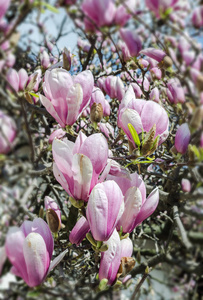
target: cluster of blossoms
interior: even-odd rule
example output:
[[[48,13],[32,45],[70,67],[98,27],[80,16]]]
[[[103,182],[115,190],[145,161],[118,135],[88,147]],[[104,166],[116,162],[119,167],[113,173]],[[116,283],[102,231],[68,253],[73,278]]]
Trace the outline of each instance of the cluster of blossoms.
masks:
[[[77,61],[67,49],[63,50],[62,57],[55,58],[42,47],[39,55],[40,67],[31,74],[22,68],[17,72],[14,68],[15,58],[10,51],[10,43],[3,43],[0,48],[8,54],[8,58],[0,60],[0,69],[5,73],[7,94],[25,98],[36,110],[45,111],[51,120],[57,123],[52,129],[52,133],[46,141],[48,145],[47,149],[52,151],[54,177],[68,195],[71,205],[78,209],[78,218],[69,235],[67,250],[71,243],[77,249],[85,238],[90,243],[93,251],[100,257],[99,280],[106,280],[107,285],[114,285],[117,279],[125,280],[126,274],[136,265],[133,256],[133,244],[129,236],[133,230],[154,213],[159,203],[159,191],[157,187],[147,196],[145,183],[141,175],[136,172],[131,173],[115,161],[108,138],[116,134],[118,138],[127,139],[130,153],[136,165],[145,162],[162,162],[160,158],[150,157],[157,150],[165,152],[164,144],[167,140],[172,156],[170,162],[181,156],[186,157],[194,130],[200,131],[203,113],[203,77],[202,73],[203,61],[202,53],[195,59],[196,53],[186,41],[183,46],[181,38],[165,37],[169,47],[162,49],[153,47],[143,48],[146,37],[144,28],[140,27],[133,31],[129,27],[123,28],[134,16],[139,19],[138,1],[130,0],[118,5],[112,0],[82,0],[80,16],[83,21],[81,28],[87,33],[96,33],[98,38],[93,47],[89,42],[78,40],[79,53],[93,55],[92,66],[86,66],[82,72],[78,72]],[[15,226],[9,229],[6,237],[5,246],[0,248],[0,272],[7,256],[13,266],[11,270],[13,274],[22,278],[28,286],[35,287],[42,283],[50,272],[63,258],[67,249],[51,262],[54,249],[53,235],[63,228],[61,212],[55,200],[46,195],[44,202],[47,223],[41,218],[36,218],[32,221],[24,221],[20,228]],[[158,22],[175,22],[184,27],[184,22],[179,19],[185,17],[190,8],[183,0],[158,0],[151,1],[145,0],[146,5]],[[0,154],[10,154],[15,147],[16,138],[20,125],[4,112],[0,110]],[[97,51],[102,46],[106,47],[103,52],[108,52],[111,46],[112,57],[119,75],[115,76],[111,63],[104,59],[100,65],[94,66],[94,53],[90,53],[94,47]],[[196,28],[203,26],[203,10],[202,5],[192,11],[191,20]],[[170,127],[169,118],[170,109],[180,109],[181,118],[174,118],[176,132],[168,140]],[[118,45],[113,45],[105,34],[106,26],[119,27],[115,34],[119,40]],[[188,85],[183,86],[184,80],[172,71],[174,66],[178,68],[191,80]],[[181,184],[182,191],[187,193],[191,191],[191,185],[188,179],[182,177]],[[200,100],[195,108],[187,100],[188,94],[193,92]],[[203,135],[198,132],[197,137],[200,141],[200,147],[193,150],[200,158],[203,147]],[[0,4],[0,22],[8,7],[9,0]],[[76,0],[64,0],[66,6],[76,5]],[[190,110],[187,116],[181,110],[187,104]],[[110,124],[113,108],[117,118]],[[51,53],[53,45],[49,44],[48,48]],[[5,28],[5,33],[9,31],[8,24]],[[153,166],[149,166],[148,171],[152,171]],[[81,20],[77,19],[76,24],[80,24]],[[180,56],[181,64],[176,57]],[[100,74],[101,67],[104,72]]]

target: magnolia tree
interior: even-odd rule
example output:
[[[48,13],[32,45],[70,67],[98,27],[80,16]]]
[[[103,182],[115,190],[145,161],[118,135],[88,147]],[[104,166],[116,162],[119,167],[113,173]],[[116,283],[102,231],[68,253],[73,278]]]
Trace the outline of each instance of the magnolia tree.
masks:
[[[1,168],[0,205],[0,254],[1,294],[4,299],[157,299],[201,299],[203,292],[202,286],[203,202],[203,62],[201,30],[203,26],[203,6],[201,1],[177,0],[141,0],[64,0],[54,3],[32,0],[20,1],[0,0],[0,105],[0,162]],[[27,34],[18,28],[26,27],[30,22],[39,32],[41,41],[32,35],[32,28]],[[71,29],[77,36],[77,48],[67,50]],[[46,28],[46,20],[53,17],[58,20],[57,35],[51,33],[54,23]],[[57,45],[61,39],[65,42],[62,51]],[[162,293],[157,288],[157,282],[162,283]],[[7,275],[11,273],[15,275],[10,282]],[[65,16],[61,21],[61,12]]]

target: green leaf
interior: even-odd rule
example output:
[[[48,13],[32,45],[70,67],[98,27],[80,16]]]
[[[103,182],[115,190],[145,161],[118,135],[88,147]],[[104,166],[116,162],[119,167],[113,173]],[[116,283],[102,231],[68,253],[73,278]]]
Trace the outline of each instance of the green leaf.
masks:
[[[139,137],[135,129],[132,124],[128,123],[128,128],[136,145],[137,145],[139,148],[141,143]]]
[[[30,291],[27,293],[27,297],[28,299],[31,298],[38,298],[40,294],[40,291],[36,290],[32,291]]]
[[[59,13],[59,10],[53,6],[48,3],[44,2],[41,2],[41,4],[47,8],[49,10],[54,13]]]
[[[29,94],[35,97],[39,98],[39,95],[35,94],[36,93],[29,92]]]

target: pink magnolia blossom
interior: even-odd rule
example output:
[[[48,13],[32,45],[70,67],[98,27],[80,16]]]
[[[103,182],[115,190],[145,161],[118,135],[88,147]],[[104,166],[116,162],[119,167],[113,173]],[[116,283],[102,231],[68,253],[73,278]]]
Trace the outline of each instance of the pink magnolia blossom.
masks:
[[[103,108],[103,115],[105,116],[109,116],[110,114],[110,106],[103,93],[98,87],[94,87],[92,93],[90,103],[90,108],[92,107],[93,103],[97,103],[98,105],[100,102]]]
[[[185,101],[185,94],[180,82],[179,79],[175,78],[173,78],[169,80],[167,84],[168,89],[167,90],[167,95],[170,102],[175,104],[180,103],[184,103]]]
[[[82,9],[85,15],[93,21],[91,24],[91,21],[86,18],[85,17],[85,22],[86,28],[87,30],[91,29],[90,30],[94,29],[94,23],[99,27],[107,25],[111,25],[115,16],[116,8],[113,0],[84,0],[82,4]]]
[[[178,129],[176,133],[175,140],[175,147],[178,152],[182,154],[184,154],[187,150],[191,136],[189,127],[187,123],[183,123]]]
[[[100,175],[106,165],[108,156],[108,145],[106,140],[104,136],[100,133],[91,135],[92,136],[87,137],[80,131],[79,135],[74,143],[65,139],[63,141],[55,139],[52,145],[53,156],[55,162],[53,166],[53,170],[55,177],[57,180],[67,192],[70,196],[77,200],[88,201],[89,195],[93,187],[97,184],[99,175]]]
[[[121,258],[124,257],[131,257],[133,253],[133,245],[132,240],[128,237],[126,238],[121,240],[121,252],[120,256]]]
[[[31,287],[37,286],[43,282],[48,272],[50,265],[54,244],[53,238],[50,230],[48,226],[41,218],[36,218],[33,222],[29,221],[25,221],[20,228],[16,227],[11,227],[8,232],[5,245],[6,254],[13,266],[11,270],[13,274],[20,277]]]
[[[0,110],[0,154],[6,154],[10,151],[12,147],[16,136],[17,130],[16,124],[15,123],[13,119],[6,115]]]
[[[116,182],[112,180],[109,180],[102,183],[98,183],[93,189],[90,195],[87,207],[86,216],[90,226],[91,233],[95,240],[100,241],[107,241],[110,237],[116,227],[119,220],[123,212],[124,207],[123,196],[121,190]]]
[[[136,173],[130,174],[130,178],[113,176],[108,174],[108,179],[114,180],[120,187],[124,196],[124,200],[125,206],[124,211],[121,217],[118,222],[117,226],[117,230],[120,230],[121,225],[124,233],[131,232],[134,228],[140,224],[154,212],[158,204],[159,200],[159,193],[158,188],[154,189],[146,199],[146,190],[144,182],[140,176]]]
[[[101,258],[99,272],[99,279],[101,280],[105,278],[108,279],[108,284],[111,285],[115,282],[118,271],[120,265],[121,253],[121,245],[120,238],[118,233],[115,228],[110,238],[105,242],[104,243],[108,245],[108,250],[104,252],[101,253]]]
[[[181,183],[182,190],[185,192],[190,192],[191,190],[191,183],[188,179],[184,178],[182,178]]]
[[[140,50],[140,54],[143,54],[157,61],[157,62],[161,62],[164,58],[166,55],[166,54],[163,50],[159,49],[152,48],[148,48],[146,49],[145,49],[141,51]]]
[[[152,127],[156,124],[156,130],[155,137],[159,135],[160,137],[159,141],[159,145],[164,142],[167,138],[169,133],[168,131],[169,121],[168,116],[164,108],[159,105],[153,101],[148,101],[141,99],[135,99],[135,96],[132,87],[130,86],[125,95],[120,105],[119,109],[118,122],[118,126],[122,128],[126,134],[129,140],[134,144],[134,142],[128,127],[128,123],[132,124],[138,134],[143,130],[148,133]]]
[[[105,83],[104,87],[105,91],[109,96],[111,98],[116,98],[120,101],[121,101],[125,93],[125,88],[123,83],[120,77],[114,76],[108,76],[105,81]]]
[[[176,4],[178,0],[166,0],[168,1],[162,0],[145,0],[146,5],[150,11],[154,11],[153,12],[157,18],[160,18],[162,13],[163,14],[164,14],[168,8],[169,9],[172,8]]]
[[[194,26],[194,27],[199,28],[202,26],[203,26],[203,5],[202,5],[195,7],[195,8],[192,14],[192,22]]]
[[[43,68],[46,69],[49,67],[50,63],[50,59],[49,55],[46,50],[43,50],[42,54],[41,52],[40,55],[40,61]]]
[[[93,88],[94,80],[91,71],[86,71],[82,72],[76,76],[72,77],[69,72],[63,69],[55,68],[56,69],[46,71],[43,86],[43,90],[46,96],[40,95],[40,99],[42,103],[48,111],[56,120],[61,126],[61,127],[65,127],[67,125],[73,125],[83,110],[89,103]]]
[[[133,57],[137,57],[140,52],[140,51],[142,48],[142,42],[141,38],[136,34],[138,33],[131,31],[133,30],[127,29],[120,29],[120,34],[122,39],[123,39],[127,46],[129,50],[131,56]]]
[[[9,0],[3,0],[5,1],[1,0],[0,1],[0,19],[4,16],[9,6],[11,1]]]
[[[90,231],[90,227],[88,222],[86,218],[83,215],[77,222],[73,228],[69,236],[69,239],[72,244],[74,244],[79,245],[85,237],[88,232]]]
[[[153,88],[155,89],[151,89],[153,90],[151,91],[149,96],[151,100],[155,101],[155,102],[159,103],[159,91],[157,87]]]
[[[60,139],[64,137],[66,133],[63,129],[60,128],[56,130],[52,132],[52,133],[49,137],[48,143],[49,142],[51,145],[53,141],[56,137],[56,139]]]

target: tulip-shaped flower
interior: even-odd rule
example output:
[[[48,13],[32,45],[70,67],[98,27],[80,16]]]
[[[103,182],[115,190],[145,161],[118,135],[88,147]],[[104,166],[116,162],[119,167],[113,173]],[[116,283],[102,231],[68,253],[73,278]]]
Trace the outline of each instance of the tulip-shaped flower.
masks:
[[[127,46],[129,50],[131,56],[133,57],[137,57],[139,53],[142,48],[142,42],[140,37],[133,31],[129,29],[121,29],[120,32],[121,38],[123,39]]]
[[[170,102],[175,104],[180,103],[184,103],[185,101],[185,94],[183,89],[181,85],[179,80],[177,78],[173,78],[169,80],[167,84],[168,89],[167,90],[167,95]]]
[[[9,83],[16,92],[24,90],[26,84],[28,80],[28,75],[26,70],[22,68],[17,72],[15,69],[11,68],[8,71],[6,76]]]
[[[54,233],[58,232],[60,230],[61,226],[61,213],[59,208],[56,202],[50,197],[46,196],[44,201],[46,212],[46,217],[50,230]]]
[[[112,98],[116,98],[120,101],[121,101],[125,93],[125,88],[123,83],[120,77],[114,76],[108,76],[105,81],[105,83],[104,88],[106,93]]]
[[[159,200],[159,195],[158,188],[154,189],[146,199],[146,190],[144,182],[140,176],[136,172],[130,175],[131,178],[117,177],[108,175],[108,179],[113,180],[118,184],[123,193],[125,206],[124,211],[121,217],[118,222],[117,226],[117,230],[120,230],[121,226],[123,233],[130,233],[134,228],[140,224],[154,212],[158,204]]]
[[[201,6],[197,6],[194,10],[192,14],[192,22],[194,26],[194,27],[199,28],[202,26],[203,26],[203,5],[199,5]]]
[[[5,245],[6,250],[6,254],[13,266],[11,270],[13,274],[20,277],[31,287],[37,286],[43,282],[48,272],[52,255],[54,244],[53,238],[50,230],[47,224],[40,218],[36,218],[33,222],[29,221],[25,221],[20,228],[16,227],[11,227],[8,232]]]
[[[111,25],[115,16],[116,8],[113,0],[84,0],[82,4],[82,9],[84,13],[88,18],[85,19],[85,21],[86,29],[89,30],[94,29],[94,23],[99,27],[107,25]],[[93,22],[91,24],[90,18]]]
[[[85,237],[88,232],[90,231],[90,227],[88,222],[86,218],[83,215],[77,222],[73,228],[69,236],[69,239],[72,244],[74,244],[79,245]]]
[[[13,119],[6,115],[0,110],[0,154],[6,154],[11,150],[14,140],[16,136],[16,132],[17,130],[16,125]]]
[[[156,130],[154,136],[155,139],[159,134],[159,140],[158,145],[164,142],[168,136],[168,131],[169,121],[168,116],[164,108],[159,105],[153,101],[148,101],[140,99],[135,99],[135,95],[131,86],[130,86],[125,95],[120,105],[119,109],[118,122],[118,126],[122,128],[126,134],[128,138],[134,145],[134,141],[128,127],[129,122],[133,126],[139,135],[142,131],[149,132],[155,124],[156,126]]]
[[[191,136],[189,128],[187,123],[183,123],[178,129],[176,133],[175,140],[175,147],[178,152],[182,154],[185,154],[187,150]]]
[[[110,237],[117,225],[118,221],[123,213],[124,205],[123,199],[123,195],[121,190],[116,182],[112,180],[107,181],[102,183],[97,184],[93,189],[90,195],[87,207],[86,215],[87,217],[92,235],[96,241],[107,241]]]
[[[76,200],[88,201],[89,195],[93,187],[97,184],[99,175],[103,170],[106,165],[108,157],[108,146],[107,142],[105,138],[102,134],[94,134],[88,137],[87,137],[80,131],[75,143],[72,142],[65,139],[63,141],[55,139],[52,145],[53,156],[55,162],[53,168],[54,174],[57,180],[67,192],[68,194]]]
[[[118,270],[120,265],[121,253],[121,245],[120,238],[118,233],[115,229],[110,238],[104,243],[108,245],[108,250],[104,252],[102,252],[101,257],[99,272],[99,279],[101,280],[105,278],[108,279],[108,284],[111,285],[115,282]]]
[[[51,70],[47,70],[44,78],[43,89],[45,96],[40,95],[40,100],[47,110],[55,119],[61,126],[61,127],[65,127],[67,125],[73,125],[83,110],[89,103],[93,88],[94,80],[91,71],[86,71],[82,72],[76,76],[72,77],[69,72],[64,69],[56,68]]]

